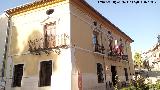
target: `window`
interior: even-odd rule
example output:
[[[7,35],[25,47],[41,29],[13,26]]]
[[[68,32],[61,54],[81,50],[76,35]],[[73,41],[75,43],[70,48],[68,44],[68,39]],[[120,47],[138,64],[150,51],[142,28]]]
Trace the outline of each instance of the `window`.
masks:
[[[49,15],[53,13],[54,11],[54,9],[50,9],[46,11],[46,14]]]
[[[105,49],[102,42],[102,32],[94,31],[93,33],[93,37],[92,41],[94,45],[94,51],[100,53],[104,54],[104,51]]]
[[[97,26],[97,22],[95,21],[93,22],[94,26]]]
[[[52,23],[47,23],[44,27],[44,47],[47,48],[54,48],[56,45],[56,20],[54,23],[50,22]]]
[[[93,43],[94,45],[98,44],[98,37],[99,33],[95,31],[93,33]]]
[[[111,34],[110,30],[109,32],[108,30],[108,34]]]
[[[15,65],[14,68],[13,82],[12,85],[14,87],[21,87],[21,82],[23,74],[23,68],[24,64],[17,64],[19,65]]]
[[[52,61],[42,61],[40,64],[40,69],[39,82],[39,86],[41,87],[46,86],[50,86],[51,85],[51,81],[52,69]]]
[[[108,35],[107,35],[109,43],[110,54],[111,53],[113,52],[113,39],[111,31],[108,31]]]
[[[103,73],[103,69],[102,64],[98,63],[97,64],[97,73],[98,79],[98,83],[103,83],[104,81]]]
[[[128,75],[127,68],[124,68],[126,81],[128,81]]]
[[[93,38],[94,50],[96,52],[102,52],[100,50],[100,46],[98,40],[99,42],[98,38],[99,36],[99,32],[95,31],[93,33]]]
[[[122,39],[120,37],[120,41],[119,50],[119,55],[123,55],[124,53],[124,45]]]

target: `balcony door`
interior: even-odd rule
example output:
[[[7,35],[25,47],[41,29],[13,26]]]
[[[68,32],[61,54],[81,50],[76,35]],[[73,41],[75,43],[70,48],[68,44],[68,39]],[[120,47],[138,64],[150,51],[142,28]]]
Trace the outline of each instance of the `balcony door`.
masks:
[[[46,23],[44,26],[44,48],[52,48],[56,47],[56,21],[54,22]]]
[[[51,60],[49,61],[43,61],[40,63],[40,67],[39,78],[39,87],[50,86],[51,85],[51,81],[52,69],[52,61]]]

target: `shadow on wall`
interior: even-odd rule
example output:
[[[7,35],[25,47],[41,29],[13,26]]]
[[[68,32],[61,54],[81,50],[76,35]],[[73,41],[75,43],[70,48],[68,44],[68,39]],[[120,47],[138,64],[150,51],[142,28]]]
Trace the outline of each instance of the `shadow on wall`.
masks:
[[[43,47],[43,42],[44,42],[43,38],[43,34],[38,30],[32,30],[32,33],[29,35],[28,36],[25,42],[25,48],[24,46],[23,51],[27,51],[31,49],[37,49],[41,47]]]
[[[29,43],[27,42],[32,41],[33,41],[35,42],[31,44],[38,45],[39,45],[40,42],[36,43],[38,40],[39,39],[43,38],[42,37],[42,33],[38,30],[31,30],[33,31],[29,34],[26,33],[25,35],[24,33],[25,37],[24,35],[22,39],[20,36],[20,32],[16,32],[18,31],[16,27],[17,26],[13,26],[12,28],[11,41],[11,46],[10,44],[11,49],[10,53],[11,55],[22,54],[28,52],[29,48]],[[41,43],[43,43],[42,41]]]
[[[13,58],[14,60],[12,61],[16,64],[17,63],[25,63],[25,73],[23,74],[28,75],[37,75],[38,72],[39,74],[38,68],[37,68],[40,61],[41,60],[47,60],[53,58],[57,59],[57,55],[54,53],[52,53],[48,55],[44,53],[43,53],[40,55],[31,54],[30,52],[31,46],[33,50],[34,48],[38,49],[39,47],[43,47],[44,41],[43,39],[44,37],[43,33],[39,30],[35,29],[33,29],[32,28],[31,33],[24,33],[26,34],[22,33],[26,36],[22,36],[25,38],[20,38],[20,33],[24,32],[22,31],[23,32],[18,32],[17,28],[15,27],[17,26],[13,26],[11,37],[11,46],[10,44],[11,50],[11,55],[13,55],[14,56]],[[20,55],[16,56],[14,55],[18,54]],[[56,67],[54,65],[54,71]],[[22,43],[24,44],[21,44]]]
[[[10,49],[11,47],[10,54],[12,55],[17,54],[19,52],[18,41],[18,34],[17,30],[15,26],[13,26],[11,32],[12,30],[11,34],[11,38]]]

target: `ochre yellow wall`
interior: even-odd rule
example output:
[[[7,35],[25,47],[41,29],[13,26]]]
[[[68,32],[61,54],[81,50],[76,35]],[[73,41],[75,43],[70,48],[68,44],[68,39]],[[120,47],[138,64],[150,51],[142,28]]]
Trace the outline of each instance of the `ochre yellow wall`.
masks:
[[[85,6],[81,3],[74,2],[75,1],[71,2],[70,8],[71,12],[71,43],[72,45],[75,49],[75,53],[74,55],[76,64],[75,62],[75,66],[77,66],[72,68],[75,68],[82,73],[83,80],[83,87],[84,89],[88,88],[92,88],[96,86],[105,86],[105,83],[98,83],[97,72],[97,63],[101,63],[103,65],[104,73],[103,71],[104,76],[106,73],[106,82],[111,81],[112,79],[111,68],[112,64],[114,66],[116,66],[118,76],[119,76],[120,81],[125,81],[125,77],[124,68],[127,68],[129,79],[133,78],[132,77],[132,74],[130,77],[130,73],[133,74],[134,72],[132,56],[130,44],[132,41],[127,37],[121,33],[115,28],[103,19],[96,15],[95,12],[91,11],[88,7]],[[97,23],[102,25],[102,29],[101,29],[103,33],[102,36],[102,42],[105,48],[105,52],[108,52],[109,47],[108,42],[107,35],[107,31],[111,31],[115,41],[115,39],[119,40],[121,38],[123,42],[124,43],[127,39],[127,43],[124,48],[124,54],[128,55],[129,57],[128,56],[129,63],[125,61],[121,60],[112,60],[108,58],[107,54],[103,55],[100,55],[96,53],[94,53],[94,46],[92,42],[93,30],[93,22],[96,21]],[[127,47],[127,52],[126,50]],[[130,66],[130,71],[129,69]]]
[[[81,9],[78,12],[78,8],[76,12],[75,7],[73,4],[71,7],[72,12],[71,10],[71,37],[72,37],[71,39],[72,45],[76,45],[74,46],[79,47],[90,51],[93,52],[94,51],[93,46],[94,46],[92,42],[93,29],[91,28],[94,20],[98,22],[101,22],[96,18],[92,17],[94,16],[89,16],[93,19],[92,21],[85,18],[86,16],[87,18],[87,13],[86,11]],[[126,40],[127,39],[118,34],[118,32],[114,32],[114,30],[108,26],[107,28],[106,26],[102,24],[102,25],[105,30],[102,31],[106,32],[104,31],[107,30],[111,31],[114,38],[115,39],[119,40],[121,38],[124,44],[124,40],[125,42]],[[106,53],[109,48],[107,36],[104,32],[102,35],[102,42],[105,48],[106,51]],[[128,55],[129,55],[129,60],[131,60],[131,50],[130,43],[129,40],[124,48],[125,49],[127,48],[127,53],[126,50],[124,50],[124,53]],[[77,53],[77,57],[80,57],[86,54],[87,52],[82,53],[79,51],[77,51],[78,49],[76,51],[76,52],[80,52],[78,55]],[[96,59],[95,58],[93,54],[92,52],[92,54],[93,56],[87,55],[89,57],[93,57],[92,59]],[[87,58],[86,56],[85,58]]]

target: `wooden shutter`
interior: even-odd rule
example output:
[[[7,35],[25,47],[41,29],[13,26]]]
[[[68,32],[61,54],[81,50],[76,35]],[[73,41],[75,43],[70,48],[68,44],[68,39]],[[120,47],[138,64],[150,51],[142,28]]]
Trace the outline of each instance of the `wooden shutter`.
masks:
[[[12,86],[15,87],[21,87],[21,82],[23,74],[23,68],[24,64],[19,64],[14,66],[14,71],[13,82]]]
[[[46,77],[45,78],[46,82],[45,80],[46,86],[50,86],[51,85],[51,81],[52,69],[52,61],[48,61],[46,64],[46,69],[45,67],[46,71],[45,69],[46,73]]]
[[[40,74],[39,79],[40,77],[39,85],[40,87],[45,86],[50,86],[51,85],[51,81],[52,69],[52,61],[44,61],[40,63]]]
[[[41,62],[40,65],[40,74],[39,79],[40,77],[40,84],[39,82],[40,86],[41,86],[45,85],[44,84],[45,77],[44,79],[45,75],[45,66],[44,62]]]

